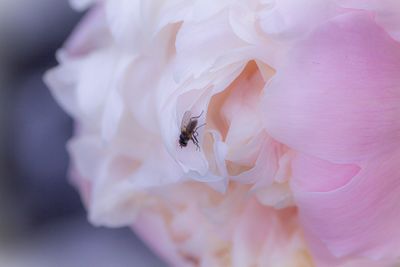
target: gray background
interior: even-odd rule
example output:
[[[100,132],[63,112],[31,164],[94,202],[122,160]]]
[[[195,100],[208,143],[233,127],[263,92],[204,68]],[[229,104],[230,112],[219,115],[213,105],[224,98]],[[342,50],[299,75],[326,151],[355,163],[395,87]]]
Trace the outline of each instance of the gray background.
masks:
[[[69,6],[67,0],[0,0],[0,267],[65,267],[125,267],[136,266],[157,267],[166,266],[128,229],[117,229],[95,228],[88,223],[79,196],[66,177],[68,158],[65,148],[65,143],[72,134],[72,122],[56,104],[42,81],[43,72],[56,64],[54,57],[56,49],[60,47],[82,15],[72,10]]]

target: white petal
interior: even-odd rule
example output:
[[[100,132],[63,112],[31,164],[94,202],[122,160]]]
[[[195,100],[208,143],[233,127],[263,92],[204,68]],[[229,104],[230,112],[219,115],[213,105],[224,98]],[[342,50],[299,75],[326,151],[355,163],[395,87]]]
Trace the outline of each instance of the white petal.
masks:
[[[178,33],[176,42],[177,59],[174,78],[175,77],[177,81],[183,81],[192,76],[196,78],[211,68],[218,58],[223,56],[232,50],[240,48],[246,44],[233,33],[228,21],[228,15],[226,11],[222,14],[218,14],[207,20],[202,22],[184,22]]]
[[[121,117],[124,109],[123,102],[120,95],[116,91],[112,91],[108,97],[106,102],[102,120],[102,138],[109,142],[116,132],[118,128]]]
[[[299,0],[295,1],[289,0],[270,1],[270,3],[259,13],[260,25],[265,34],[274,35],[279,38],[287,39],[300,38],[320,24],[326,21],[334,16],[339,14],[340,10],[339,9],[332,0],[323,1],[317,0]]]

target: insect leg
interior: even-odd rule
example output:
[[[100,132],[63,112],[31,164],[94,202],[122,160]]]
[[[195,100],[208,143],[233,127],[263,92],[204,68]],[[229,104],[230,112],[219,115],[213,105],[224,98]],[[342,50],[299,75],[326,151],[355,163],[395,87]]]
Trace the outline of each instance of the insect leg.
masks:
[[[196,147],[196,151],[200,151],[200,147],[198,143],[195,143]]]
[[[193,135],[191,139],[192,141],[196,146],[196,150],[200,150],[200,147],[198,143],[199,143],[197,138]]]
[[[206,125],[206,123],[205,123],[201,125],[197,127],[196,127],[194,131],[198,131],[196,130]]]
[[[195,134],[194,136],[193,134],[192,139],[194,139],[197,144],[199,142]]]
[[[201,117],[204,112],[204,109],[200,114],[200,115],[193,117],[190,118],[190,120],[197,119]]]

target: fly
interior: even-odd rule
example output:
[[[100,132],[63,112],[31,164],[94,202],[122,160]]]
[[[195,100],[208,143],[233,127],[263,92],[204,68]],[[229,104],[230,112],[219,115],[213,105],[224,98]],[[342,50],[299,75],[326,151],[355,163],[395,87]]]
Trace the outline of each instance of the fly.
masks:
[[[205,123],[199,126],[197,126],[198,124],[198,120],[202,115],[204,111],[202,111],[200,115],[196,116],[192,116],[192,114],[190,111],[186,111],[183,116],[181,124],[181,132],[179,138],[179,143],[181,148],[186,147],[188,143],[190,140],[195,144],[197,149],[200,150],[199,142],[197,138],[198,134],[197,130],[201,127],[205,125]]]

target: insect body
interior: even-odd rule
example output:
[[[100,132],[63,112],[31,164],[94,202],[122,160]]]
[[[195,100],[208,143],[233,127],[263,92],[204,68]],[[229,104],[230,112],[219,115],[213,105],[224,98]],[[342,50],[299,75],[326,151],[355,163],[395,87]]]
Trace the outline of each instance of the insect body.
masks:
[[[205,124],[198,126],[198,118],[200,118],[203,113],[203,110],[200,115],[192,117],[192,115],[190,111],[186,111],[182,119],[181,126],[181,132],[179,138],[179,143],[181,148],[186,147],[190,139],[196,145],[197,149],[201,150],[200,149],[199,142],[197,138],[198,134],[197,129],[205,125]]]

